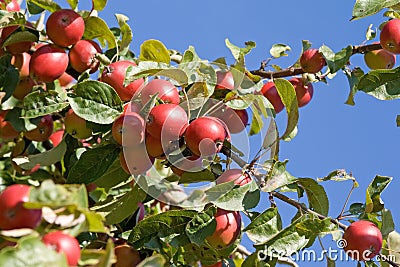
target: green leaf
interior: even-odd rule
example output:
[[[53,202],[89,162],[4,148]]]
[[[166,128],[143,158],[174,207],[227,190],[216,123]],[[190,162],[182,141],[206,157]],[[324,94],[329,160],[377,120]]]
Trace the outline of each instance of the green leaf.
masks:
[[[246,46],[243,48],[241,48],[231,43],[228,38],[226,40],[225,38],[225,43],[228,48],[231,52],[234,58],[238,61],[251,51],[252,49],[256,47],[256,43],[251,41],[245,43]]]
[[[42,92],[36,91],[31,93],[24,97],[23,102],[23,111],[22,118],[34,118],[45,115],[54,113],[62,110],[69,105],[67,101],[61,93],[61,95],[55,91],[49,90],[50,91]]]
[[[299,117],[298,108],[298,104],[295,90],[292,84],[288,80],[281,78],[277,78],[279,79],[274,79],[274,83],[280,97],[282,101],[286,108],[287,115],[287,124],[286,129],[284,133],[280,138],[284,140],[292,134],[292,132],[296,130],[297,125]]]
[[[23,169],[25,170],[29,170],[36,166],[38,164],[41,166],[49,166],[56,163],[57,162],[61,161],[67,149],[67,146],[65,141],[63,140],[59,145],[47,151],[42,152],[42,153],[25,156],[16,157],[11,160],[14,162]]]
[[[279,149],[279,135],[277,127],[276,122],[272,117],[266,134],[264,137],[263,144],[262,146],[264,149],[271,150],[271,154],[270,158],[274,158],[278,155]]]
[[[400,115],[397,115],[396,118],[396,123],[397,127],[400,127]]]
[[[203,244],[206,238],[214,233],[216,226],[216,221],[214,218],[216,211],[215,207],[212,206],[206,210],[195,215],[193,219],[187,224],[186,229],[186,233],[189,238],[191,242],[199,246]]]
[[[215,181],[215,177],[213,173],[208,169],[204,169],[199,171],[193,172],[184,172],[179,181],[180,184],[190,183],[203,182],[209,181],[210,182]]]
[[[94,0],[93,3],[94,5],[94,9],[100,11],[104,9],[107,3],[107,0]]]
[[[400,3],[400,1],[398,0],[356,0],[356,2],[353,8],[352,14],[352,18],[350,19],[354,20],[369,16],[374,14],[378,12],[387,7],[389,7],[397,4]]]
[[[130,175],[128,174],[122,169],[121,164],[119,158],[116,158],[114,161],[104,174],[94,182],[99,187],[108,189],[113,187],[126,181],[129,179]]]
[[[19,73],[17,69],[13,67],[9,67],[4,72],[0,74],[0,82],[2,79],[3,83],[1,87],[2,87],[2,91],[6,93],[4,97],[2,98],[2,102],[6,101],[11,96],[19,82]]]
[[[282,187],[292,183],[296,181],[296,178],[289,173],[286,169],[286,167],[287,161],[281,162],[280,161],[268,160],[263,165],[264,170],[268,171],[268,176],[264,182],[263,181],[262,191],[267,192],[271,192]],[[272,172],[271,170],[272,167]]]
[[[30,1],[27,1],[27,8],[28,12],[32,15],[34,15],[42,13],[45,9],[42,8],[35,4]]]
[[[152,39],[143,42],[140,47],[140,54],[139,59],[142,61],[151,61],[160,62],[168,64],[170,63],[170,57],[168,49],[165,46],[161,41]]]
[[[249,134],[250,136],[258,134],[261,130],[263,126],[263,121],[260,115],[260,114],[255,106],[251,106],[252,114],[252,120],[250,126],[250,130]]]
[[[381,211],[384,208],[384,204],[380,197],[381,194],[389,184],[393,178],[392,177],[380,176],[376,176],[373,180],[368,187],[366,191],[366,213],[377,212]]]
[[[120,147],[114,144],[109,144],[102,146],[93,148],[88,150],[83,153],[78,161],[74,164],[69,173],[67,179],[67,183],[81,183],[88,184],[93,182],[102,176],[108,169],[114,161],[118,156],[120,152]]]
[[[154,255],[150,257],[148,257],[142,261],[136,266],[138,267],[164,267],[166,264],[166,260],[162,255],[158,254],[159,255]]]
[[[122,54],[126,54],[124,53],[128,52],[130,44],[132,41],[133,36],[132,31],[130,27],[127,23],[127,21],[130,19],[126,16],[121,14],[117,14],[115,15],[116,17],[121,31],[122,37],[122,39],[119,45],[120,47],[120,53]]]
[[[349,95],[345,103],[346,104],[351,105],[355,105],[354,98],[355,95],[357,91],[357,87],[359,82],[360,82],[361,77],[363,77],[364,73],[362,69],[357,67],[352,70],[347,69],[344,69],[344,72],[348,80],[350,86],[350,90]]]
[[[105,250],[103,255],[95,266],[98,267],[107,267],[112,266],[113,263],[115,259],[114,247],[114,243],[112,239],[110,237],[107,241],[106,249]]]
[[[42,8],[51,12],[53,12],[61,9],[61,7],[55,2],[51,0],[27,0],[27,2],[30,2]]]
[[[291,51],[291,49],[288,45],[284,44],[274,44],[269,51],[272,57],[277,58],[284,56],[288,56],[289,55],[285,52],[287,51]]]
[[[298,178],[297,182],[306,192],[309,203],[310,208],[315,211],[325,216],[329,215],[328,214],[329,208],[329,201],[326,193],[324,187],[318,184],[318,182],[310,178]]]
[[[395,230],[395,226],[392,214],[390,210],[384,209],[382,211],[382,222],[381,231],[384,239],[386,239],[391,232]]]
[[[25,15],[21,12],[12,12],[4,11],[0,10],[0,27],[2,28],[7,26],[18,25],[26,25],[26,19]]]
[[[174,234],[178,235],[181,234],[185,234],[186,226],[198,213],[197,211],[185,210],[171,210],[159,214],[148,217],[138,223],[132,230],[129,235],[128,241],[136,248],[142,247],[145,243],[149,242],[153,237],[158,237],[163,238]]]
[[[78,4],[78,0],[67,0],[68,4],[70,5],[71,9],[76,9],[76,8]]]
[[[116,47],[117,46],[117,42],[114,36],[109,27],[106,23],[105,21],[98,17],[91,16],[85,19],[85,31],[83,37],[85,39],[90,40],[95,39],[97,38],[102,44],[106,41],[108,45],[108,49],[112,49]]]
[[[68,100],[72,108],[76,114],[85,120],[101,124],[108,124],[113,123],[116,118],[120,115],[123,109],[122,107],[122,103],[118,95],[112,87],[105,83],[91,80],[87,80],[73,86],[74,92],[68,95]]]
[[[53,266],[62,267],[66,267],[68,266],[66,258],[64,254],[58,253],[53,249],[45,245],[41,240],[40,236],[29,236],[21,238],[18,242],[18,245],[14,247],[7,247],[1,250],[0,251],[0,266],[25,267]]]
[[[33,31],[26,30],[22,31],[18,31],[13,33],[8,37],[6,38],[2,44],[2,46],[3,48],[9,45],[22,42],[37,42],[39,38],[38,39],[39,35],[37,31]]]
[[[270,239],[282,229],[282,221],[277,208],[273,208],[271,207],[266,210],[261,214],[256,217],[243,231],[246,232],[247,236],[255,243],[263,243]]]
[[[138,203],[144,201],[146,194],[139,186],[135,186],[132,190],[128,192],[115,202],[109,203],[113,205],[105,207],[110,211],[105,215],[106,220],[106,224],[109,225],[116,224],[121,222],[125,219],[134,214],[138,207]]]
[[[373,40],[376,36],[377,32],[376,34],[376,29],[372,29],[373,24],[370,24],[366,32],[366,40]]]
[[[352,55],[352,46],[348,46],[337,53],[336,54],[328,47],[324,45],[319,48],[319,53],[320,51],[323,55],[327,63],[329,69],[332,74],[337,72],[339,70],[346,66],[349,60]]]
[[[400,97],[400,67],[394,69],[388,70],[373,70],[361,77],[359,82],[357,86],[357,90],[363,91],[373,96],[378,99],[383,100],[389,100],[396,99]]]

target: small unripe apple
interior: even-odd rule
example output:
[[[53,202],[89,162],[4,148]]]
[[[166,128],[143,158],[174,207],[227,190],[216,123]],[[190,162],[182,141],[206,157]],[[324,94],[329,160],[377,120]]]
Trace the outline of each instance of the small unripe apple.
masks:
[[[384,49],[380,49],[378,50],[368,51],[368,52],[364,54],[364,60],[366,64],[369,68],[374,70],[377,69],[392,69],[394,66],[396,62],[396,56],[392,53]]]
[[[248,173],[244,172],[244,174],[242,169],[230,169],[225,171],[218,177],[217,181],[216,179],[216,184],[226,183],[227,182],[234,181],[234,184],[242,186],[246,184],[251,182],[252,180]]]
[[[326,63],[325,59],[319,51],[318,49],[309,49],[305,51],[301,54],[300,61],[300,65],[303,71],[307,72],[308,73],[316,73],[320,71]]]
[[[94,73],[98,68],[100,63],[98,59],[96,58],[96,54],[101,53],[101,49],[99,45],[95,42],[91,40],[80,40],[70,49],[69,54],[69,60],[71,67],[79,73],[81,73],[89,69],[90,69],[89,73]]]
[[[141,258],[139,252],[134,248],[126,244],[122,245],[119,245],[114,248],[114,252],[116,257],[116,263],[113,264],[114,267],[134,267],[138,265],[141,261]]]
[[[276,113],[277,113],[281,112],[284,108],[284,105],[273,82],[269,82],[265,84],[264,84],[261,90],[261,92],[268,100],[272,105],[274,108]]]
[[[218,71],[216,72],[217,78],[217,83],[215,87],[215,89],[224,89],[233,90],[234,88],[234,81],[232,73],[229,71]]]
[[[225,139],[229,138],[230,135],[225,125],[220,122],[221,121],[213,117],[200,117],[190,122],[189,126],[187,127],[184,135],[186,144],[190,151],[194,154],[198,156],[210,156],[220,151],[220,150]]]
[[[400,54],[400,19],[392,19],[385,24],[380,33],[380,43],[383,49],[395,54]]]
[[[217,249],[222,249],[227,247],[233,244],[238,237],[240,233],[241,229],[241,217],[239,212],[235,211],[229,211],[218,208],[216,214],[214,215],[216,222],[216,228],[213,234],[205,239],[210,243],[210,245]]]
[[[49,16],[46,23],[46,32],[50,40],[56,44],[62,47],[67,47],[71,45],[76,44],[82,37],[84,33],[85,28],[85,24],[83,19],[78,13],[73,10],[69,9],[62,9],[56,11]]]
[[[100,80],[103,82],[108,84],[113,87],[121,99],[123,101],[127,101],[132,99],[132,98],[143,84],[145,80],[142,78],[138,79],[129,84],[124,87],[124,82],[127,70],[129,66],[136,66],[136,63],[131,61],[123,60],[112,63],[106,67],[102,73]]]
[[[131,147],[136,146],[143,142],[145,137],[145,124],[144,120],[138,113],[134,112],[129,112],[131,113],[126,113],[119,116],[114,122],[112,126],[112,134],[117,143],[124,146]]]
[[[41,221],[42,215],[42,209],[28,209],[23,206],[24,202],[29,202],[29,194],[31,187],[27,185],[19,184],[15,184],[8,187],[0,193],[0,230],[7,230],[23,228],[36,228]]]
[[[149,82],[149,83],[142,87],[140,96],[142,105],[146,104],[151,98],[154,95],[158,93],[157,97],[163,101],[165,103],[175,104],[179,104],[180,100],[178,89],[169,81],[161,79],[154,79]]]
[[[41,119],[39,123],[36,128],[30,131],[24,133],[24,136],[28,139],[33,141],[42,142],[48,140],[51,135],[53,132],[53,120],[51,115],[46,115],[41,118]]]
[[[86,120],[85,120],[77,115],[76,114],[71,108],[65,115],[64,121],[65,127],[65,131],[72,136],[78,139],[84,139],[88,138],[92,136],[92,129],[87,127],[87,125]]]
[[[63,253],[66,257],[69,266],[77,266],[79,260],[81,256],[81,251],[79,243],[76,238],[68,234],[61,231],[54,231],[46,234],[42,237],[42,242],[59,253]]]
[[[40,47],[32,54],[29,66],[30,75],[34,80],[43,82],[47,83],[52,82],[60,77],[67,69],[69,60],[65,50],[54,45],[49,44]]]
[[[1,111],[0,112],[0,138],[4,140],[9,140],[17,137],[19,134],[15,129],[10,122],[5,120],[8,110],[3,110]]]
[[[381,232],[377,226],[373,223],[369,221],[361,220],[352,223],[345,231],[343,235],[343,239],[346,240],[347,246],[343,248],[349,256],[357,260],[366,261],[370,260],[375,256],[379,254],[382,247],[382,236]]]
[[[289,81],[293,86],[295,89],[299,108],[300,107],[302,107],[308,104],[311,100],[313,96],[314,91],[312,83],[306,83],[302,78],[298,78],[294,77],[296,78],[291,78]]]

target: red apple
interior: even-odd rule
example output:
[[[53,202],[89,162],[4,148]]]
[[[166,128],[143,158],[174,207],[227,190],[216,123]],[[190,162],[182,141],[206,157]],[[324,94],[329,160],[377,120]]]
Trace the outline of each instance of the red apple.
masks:
[[[15,129],[10,122],[5,120],[8,110],[3,110],[1,111],[0,112],[0,138],[6,140],[8,140],[16,138],[19,134]]]
[[[164,153],[164,149],[161,140],[156,138],[149,134],[146,134],[145,138],[145,142],[146,150],[149,156],[156,158],[165,158]]]
[[[71,108],[65,115],[64,121],[65,127],[65,131],[72,136],[78,139],[84,139],[88,138],[92,136],[92,129],[87,127],[87,125],[86,120],[85,120],[77,115],[76,114]]]
[[[127,101],[132,99],[135,94],[143,84],[144,82],[143,78],[138,79],[129,84],[124,87],[124,81],[126,74],[126,72],[129,66],[136,66],[136,63],[129,61],[123,60],[112,63],[106,67],[102,73],[100,80],[112,86],[120,97],[122,101]]]
[[[301,54],[300,61],[300,65],[303,71],[307,72],[308,73],[316,73],[320,71],[326,63],[325,59],[319,51],[318,49],[309,49],[305,51]]]
[[[182,176],[185,172],[195,172],[200,171],[204,169],[203,167],[202,160],[199,156],[193,155],[188,157],[184,158],[172,163],[173,165],[170,166],[172,172],[178,176]]]
[[[394,66],[396,62],[396,56],[392,53],[384,49],[377,49],[379,50],[368,51],[368,52],[364,54],[364,60],[366,64],[369,68],[374,70],[377,69],[392,69]]]
[[[41,209],[28,209],[23,207],[23,203],[29,201],[29,194],[31,187],[27,185],[19,184],[15,184],[8,187],[0,193],[0,230],[9,230],[21,228],[34,228],[38,226],[41,221],[42,215]]]
[[[206,239],[212,247],[218,249],[222,249],[227,247],[233,244],[238,237],[240,233],[241,229],[241,217],[239,212],[235,211],[229,211],[221,209],[217,209],[215,216],[216,224],[216,228],[213,234],[207,237]]]
[[[116,257],[116,263],[113,264],[114,267],[134,267],[138,265],[141,261],[141,258],[139,252],[134,248],[126,244],[122,245],[119,245],[114,248],[114,252]]]
[[[31,48],[33,44],[32,42],[28,41],[23,41],[21,42],[17,42],[7,45],[5,48],[6,51],[12,54],[20,54],[26,52],[28,52]],[[9,26],[2,29],[1,36],[1,43],[3,44],[6,40],[11,35],[15,32],[20,29],[21,26],[20,26],[12,25],[14,26]]]
[[[60,143],[61,143],[64,133],[64,130],[60,130],[53,132],[49,138],[50,142],[51,141],[53,145],[53,147],[55,147]]]
[[[124,148],[120,155],[120,162],[122,167],[128,174],[137,175],[142,174],[149,170],[152,166],[154,162],[154,158],[147,156],[146,148],[144,144],[140,144],[139,146],[134,147],[130,147]]]
[[[229,137],[229,133],[227,130],[225,125],[220,122],[217,118],[213,117],[199,117],[191,122],[187,128],[184,135],[186,144],[190,151],[194,154],[198,156],[210,156],[220,151],[223,141]]]
[[[382,236],[381,232],[377,226],[373,223],[369,221],[361,220],[352,223],[345,231],[343,235],[343,239],[346,240],[347,245],[344,249],[348,255],[354,259],[364,261],[368,261],[378,254],[379,254],[382,247]]]
[[[19,100],[23,100],[25,96],[29,94],[32,90],[35,84],[35,83],[29,76],[27,77],[21,77],[18,84],[15,89],[12,95],[14,97]]]
[[[218,177],[217,181],[216,179],[216,184],[226,183],[227,182],[234,181],[234,184],[242,186],[246,184],[251,182],[252,180],[248,173],[244,172],[244,174],[242,169],[230,169],[225,171]]]
[[[299,107],[302,107],[308,104],[311,100],[313,96],[313,92],[314,92],[312,83],[306,83],[302,78],[298,78],[294,77],[296,78],[292,78],[288,81],[294,86]]]
[[[30,75],[34,80],[43,82],[47,83],[52,82],[60,77],[66,70],[68,66],[68,56],[64,50],[54,45],[48,45],[40,46],[32,55],[29,66]]]
[[[129,147],[133,147],[138,145],[144,141],[145,133],[145,124],[144,120],[138,113],[134,112],[129,112],[131,113],[126,113],[119,116],[114,122],[112,126],[112,134],[117,143],[121,145]]]
[[[101,49],[99,45],[95,42],[91,40],[80,40],[69,50],[69,60],[71,67],[79,73],[81,73],[89,69],[90,69],[90,73],[94,73],[98,68],[100,63],[98,59],[96,58],[96,54],[101,53]]]
[[[51,115],[46,115],[41,118],[41,119],[39,123],[36,128],[30,131],[24,133],[24,136],[28,139],[33,141],[42,142],[48,140],[51,135],[53,131],[53,120]]]
[[[59,82],[61,87],[66,87],[70,85],[70,84],[74,82],[75,79],[70,75],[68,73],[64,72],[58,79]]]
[[[46,32],[50,40],[56,44],[62,47],[67,47],[71,45],[76,44],[82,37],[84,33],[85,28],[85,24],[83,19],[78,13],[73,10],[69,9],[62,9],[56,11],[49,16],[46,23]]]
[[[213,110],[210,114],[210,115],[218,118],[222,120],[226,125],[231,133],[235,134],[243,131],[248,123],[248,118],[249,120],[248,114],[246,110],[235,110],[225,105],[221,107]]]
[[[216,72],[217,78],[217,83],[215,87],[215,89],[226,89],[230,90],[234,89],[234,81],[232,73],[229,71],[218,71]]]
[[[152,108],[149,113],[146,125],[146,129],[149,134],[156,138],[161,140],[165,145],[171,141],[178,140],[183,133],[188,123],[188,118],[186,112],[183,108],[178,105],[172,104],[161,104]]]
[[[31,57],[32,56],[28,53],[24,52],[25,53],[17,54],[13,55],[13,56],[11,59],[11,64],[15,66],[19,71],[20,78],[27,77],[29,76],[29,64]]]
[[[124,110],[123,109],[123,114],[127,114],[131,112],[140,113],[142,106],[139,104],[135,102],[128,102],[124,104],[123,108]]]
[[[180,100],[178,90],[170,81],[159,79],[153,79],[141,89],[141,96],[140,94],[141,101],[143,105],[149,101],[153,95],[157,94],[158,92],[158,98],[162,100],[164,103],[179,104]]]
[[[20,11],[20,6],[17,0],[11,0],[4,1],[6,0],[0,0],[0,9],[2,10],[6,10],[11,12],[15,11],[16,12]]]
[[[81,256],[81,251],[79,243],[76,238],[68,234],[61,231],[55,231],[45,234],[42,238],[42,242],[53,249],[59,253],[63,253],[66,257],[69,266],[77,266],[79,260]]]
[[[380,43],[383,49],[395,54],[400,54],[400,19],[392,19],[385,24],[381,31],[380,36]]]
[[[281,112],[284,108],[284,105],[273,82],[269,82],[265,84],[264,84],[261,90],[261,92],[268,100],[273,106],[275,110],[276,114],[277,113]]]

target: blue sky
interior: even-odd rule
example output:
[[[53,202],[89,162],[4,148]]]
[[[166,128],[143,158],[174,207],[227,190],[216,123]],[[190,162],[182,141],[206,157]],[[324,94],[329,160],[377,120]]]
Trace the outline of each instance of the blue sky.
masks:
[[[280,1],[215,1],[210,0],[196,1],[166,1],[156,0],[138,1],[112,0],[100,15],[111,26],[117,25],[114,14],[119,13],[124,14],[130,18],[129,23],[133,30],[134,38],[132,49],[138,54],[140,44],[147,39],[157,39],[163,42],[168,48],[183,51],[193,44],[201,58],[212,60],[225,55],[230,63],[232,59],[224,41],[228,37],[232,43],[240,45],[249,40],[256,41],[257,47],[246,57],[247,69],[257,69],[261,61],[269,56],[269,48],[276,43],[284,43],[291,46],[292,50],[287,57],[273,61],[283,67],[290,66],[297,58],[301,50],[301,39],[310,40],[316,49],[324,43],[336,52],[350,44],[356,45],[364,42],[366,30],[371,23],[377,28],[384,20],[382,13],[356,21],[350,21],[352,9],[355,1],[324,1],[310,0],[298,1],[294,0]],[[379,101],[361,92],[355,96],[356,106],[344,105],[349,89],[346,77],[341,72],[327,85],[322,83],[314,84],[314,97],[311,103],[300,110],[299,133],[292,142],[281,144],[280,160],[289,159],[288,169],[294,176],[315,178],[324,176],[334,169],[345,169],[352,172],[361,186],[351,196],[350,202],[364,202],[366,188],[376,174],[394,177],[392,184],[382,196],[387,208],[392,211],[395,223],[399,224],[400,211],[396,199],[399,186],[400,166],[398,156],[400,149],[400,129],[395,126],[396,115],[400,114],[399,101]],[[331,203],[330,216],[337,216],[351,187],[351,182],[337,183],[328,182],[326,189]],[[351,58],[352,66],[359,66],[366,70],[361,54]],[[278,200],[280,211],[289,219],[286,214],[294,214],[294,210]],[[285,116],[282,112],[277,118],[281,133],[285,126]],[[315,263],[300,263],[300,266],[315,266]],[[349,266],[344,261],[336,266]],[[253,146],[259,146],[259,142],[254,141]],[[265,208],[270,204],[265,202]],[[315,249],[320,250],[318,244]]]

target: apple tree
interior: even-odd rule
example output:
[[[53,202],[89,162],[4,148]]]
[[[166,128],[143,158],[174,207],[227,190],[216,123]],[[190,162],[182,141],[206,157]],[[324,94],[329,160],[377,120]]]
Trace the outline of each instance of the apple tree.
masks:
[[[0,0],[0,70],[1,105],[0,118],[0,187],[0,266],[275,266],[281,263],[297,266],[289,256],[307,249],[324,238],[344,242],[343,250],[361,266],[399,266],[400,235],[395,230],[391,211],[385,207],[381,195],[393,178],[378,175],[371,180],[362,203],[350,203],[346,200],[340,215],[331,215],[324,181],[351,182],[351,191],[357,190],[358,183],[351,173],[337,169],[321,178],[296,178],[286,170],[286,161],[279,157],[280,142],[290,142],[297,134],[297,125],[301,108],[312,103],[315,83],[323,83],[337,75],[345,75],[349,82],[349,94],[346,104],[354,105],[354,94],[365,93],[381,100],[392,100],[400,97],[399,67],[395,68],[396,54],[400,54],[400,1],[356,0],[352,19],[363,19],[382,10],[386,11],[378,32],[367,31],[367,44],[359,46],[349,45],[337,52],[325,45],[318,48],[303,40],[303,50],[291,66],[277,66],[270,61],[283,56],[290,47],[280,43],[270,49],[271,60],[262,61],[259,68],[246,65],[246,57],[257,45],[251,41],[239,46],[226,39],[234,64],[229,65],[224,57],[213,60],[201,58],[192,45],[183,52],[168,48],[156,38],[140,43],[140,51],[131,51],[132,30],[127,16],[115,14],[117,27],[112,27],[97,14],[107,7],[107,0],[92,0],[91,10],[80,9],[78,1],[68,0],[63,7],[58,1],[42,0]],[[250,136],[261,136],[262,144],[254,157],[250,157],[241,144]],[[283,224],[280,212],[289,205],[297,209],[289,223]],[[350,63],[354,54],[363,54],[368,69],[353,67]],[[285,129],[278,128],[275,118],[286,112],[287,121]],[[243,235],[252,241],[254,247],[246,249],[241,242]],[[326,256],[327,266],[335,266],[335,260]],[[267,195],[268,203],[259,200]],[[297,195],[297,200],[288,196]]]

